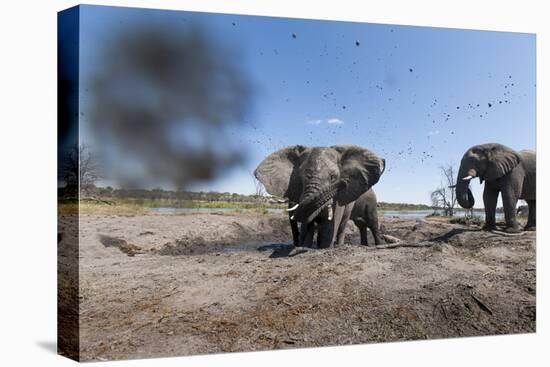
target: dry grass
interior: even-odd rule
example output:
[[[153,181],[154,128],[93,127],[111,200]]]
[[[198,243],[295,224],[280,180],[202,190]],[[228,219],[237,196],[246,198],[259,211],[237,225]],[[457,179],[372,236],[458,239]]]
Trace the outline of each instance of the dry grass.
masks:
[[[72,201],[70,202],[60,202],[58,205],[58,214],[61,215],[78,214],[78,213],[86,215],[106,215],[129,216],[133,216],[150,214],[147,208],[138,205],[128,204],[122,204],[118,203],[110,205],[105,203],[87,202],[80,202]]]

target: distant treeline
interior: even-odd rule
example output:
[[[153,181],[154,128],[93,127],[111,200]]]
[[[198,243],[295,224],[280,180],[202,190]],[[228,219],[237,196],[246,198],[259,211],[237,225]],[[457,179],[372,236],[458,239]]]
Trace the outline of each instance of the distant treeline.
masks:
[[[87,187],[85,194],[80,195],[86,197],[92,197],[104,199],[133,199],[173,201],[215,201],[238,202],[276,202],[276,199],[263,196],[253,195],[246,195],[226,192],[222,193],[212,191],[206,192],[182,191],[166,190],[161,188],[157,188],[149,190],[145,189],[132,189],[105,187],[97,187]],[[64,188],[59,188],[59,195],[61,198],[70,196],[70,192]]]
[[[420,204],[395,203],[379,202],[378,202],[378,206],[380,209],[387,210],[430,210],[434,208],[428,205]]]
[[[86,187],[86,193],[81,197],[89,197],[104,200],[141,202],[150,204],[155,201],[162,202],[166,205],[177,206],[181,206],[182,202],[186,202],[185,206],[188,206],[190,201],[219,203],[223,202],[232,203],[255,203],[264,205],[267,204],[281,204],[280,199],[259,195],[246,195],[235,193],[226,192],[202,191],[197,192],[193,191],[181,191],[167,190],[160,188],[150,189],[129,189],[108,187]],[[383,210],[431,210],[435,208],[428,205],[419,204],[378,202],[378,207]],[[60,188],[59,191],[60,198],[69,197],[69,193],[64,188]]]

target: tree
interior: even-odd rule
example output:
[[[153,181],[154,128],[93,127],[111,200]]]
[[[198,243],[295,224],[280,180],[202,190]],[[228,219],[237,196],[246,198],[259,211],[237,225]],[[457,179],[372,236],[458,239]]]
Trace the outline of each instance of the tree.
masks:
[[[454,209],[456,206],[457,199],[456,198],[456,194],[454,188],[455,172],[454,165],[450,163],[446,166],[441,166],[439,167],[442,177],[440,185],[438,188],[431,192],[430,196],[432,204],[435,208],[439,208],[443,209],[446,216],[454,216]]]
[[[445,206],[446,201],[445,190],[441,187],[440,187],[430,193],[430,197],[433,209],[443,209]]]
[[[86,197],[95,186],[96,181],[100,178],[98,160],[96,156],[84,145],[76,146],[75,144],[65,156],[63,160],[63,179],[66,185],[66,190],[75,197],[80,187],[80,194]]]

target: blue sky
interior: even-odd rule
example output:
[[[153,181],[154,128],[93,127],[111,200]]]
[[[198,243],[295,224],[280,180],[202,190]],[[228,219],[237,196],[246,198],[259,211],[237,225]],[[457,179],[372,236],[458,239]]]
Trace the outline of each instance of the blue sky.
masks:
[[[248,151],[246,162],[213,182],[195,184],[192,189],[252,193],[254,188],[250,173],[265,156],[278,149],[293,144],[324,146],[336,144],[357,144],[367,147],[386,159],[387,170],[375,188],[380,201],[393,202],[429,203],[429,192],[440,184],[439,166],[451,162],[458,165],[464,152],[472,145],[496,141],[516,149],[535,149],[536,134],[535,111],[535,36],[531,34],[463,30],[359,23],[148,10],[85,6],[81,14],[81,80],[99,66],[93,58],[104,40],[126,21],[137,25],[149,22],[196,22],[204,26],[216,44],[238,51],[239,63],[254,87],[253,107],[245,121],[231,136]],[[482,204],[480,184],[472,184],[477,207]],[[83,140],[88,139],[83,118]]]

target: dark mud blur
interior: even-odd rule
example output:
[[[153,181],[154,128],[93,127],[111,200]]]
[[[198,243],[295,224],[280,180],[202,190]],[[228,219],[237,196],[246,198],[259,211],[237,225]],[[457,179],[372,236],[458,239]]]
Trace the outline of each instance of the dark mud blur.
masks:
[[[193,181],[211,179],[225,169],[241,162],[243,155],[241,147],[228,138],[228,127],[233,129],[241,123],[249,108],[251,101],[251,87],[238,65],[239,55],[235,50],[224,49],[198,25],[158,26],[132,24],[112,37],[99,52],[99,62],[101,66],[89,82],[89,90],[92,99],[90,123],[95,149],[105,155],[104,161],[108,162],[107,177],[122,185],[143,187],[154,184],[172,184],[179,188],[184,187]]]

